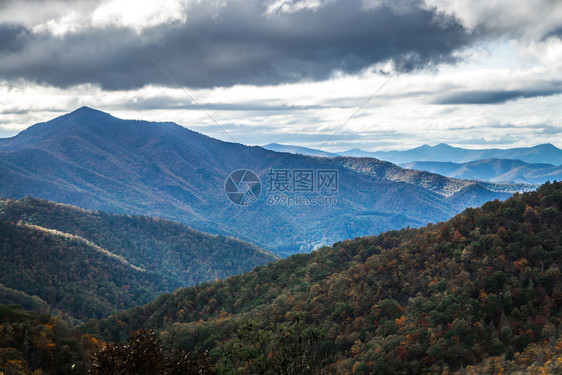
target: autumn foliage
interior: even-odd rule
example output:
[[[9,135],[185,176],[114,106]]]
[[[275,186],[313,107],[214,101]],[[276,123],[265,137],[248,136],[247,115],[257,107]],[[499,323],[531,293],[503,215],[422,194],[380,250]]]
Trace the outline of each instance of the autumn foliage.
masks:
[[[408,229],[342,242],[306,255],[298,255],[219,282],[203,284],[162,296],[149,305],[118,314],[110,319],[88,323],[83,329],[101,334],[110,340],[119,340],[138,328],[157,328],[166,347],[195,352],[208,350],[216,363],[224,360],[220,348],[237,338],[246,321],[258,320],[268,328],[287,321],[287,314],[306,311],[306,322],[318,335],[318,361],[324,373],[389,374],[451,373],[476,366],[493,357],[500,361],[519,361],[519,366],[533,366],[532,358],[527,364],[523,360],[532,346],[558,340],[562,305],[562,212],[562,183],[547,183],[535,192],[519,194],[504,202],[492,201],[479,208],[466,210],[449,221],[416,229]]]

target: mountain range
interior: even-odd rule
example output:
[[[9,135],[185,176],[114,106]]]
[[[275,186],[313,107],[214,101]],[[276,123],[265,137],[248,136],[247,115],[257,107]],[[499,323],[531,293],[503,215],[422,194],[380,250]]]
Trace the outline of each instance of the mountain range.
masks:
[[[0,200],[0,303],[9,304],[15,303],[40,312],[51,312],[71,321],[75,319],[101,318],[122,309],[149,302],[162,293],[203,282],[238,274],[278,259],[275,255],[248,243],[231,238],[206,234],[166,220],[138,216],[116,215],[98,211],[94,212],[66,205],[30,198],[19,200]]]
[[[473,179],[494,182],[507,182],[533,184],[539,184],[549,181],[558,181],[562,180],[562,165],[556,166],[549,164],[526,163],[520,160],[500,159],[486,159],[463,163],[420,161],[400,164],[402,167],[411,169],[422,170],[440,174],[448,177],[464,179]]]
[[[562,164],[562,151],[551,144],[543,144],[532,147],[504,149],[490,148],[492,149],[467,149],[455,147],[442,143],[434,146],[424,145],[413,149],[402,151],[386,151],[368,152],[360,150],[350,150],[339,154],[344,156],[367,157],[373,157],[388,161],[395,163],[404,163],[418,161],[430,161],[464,163],[478,160],[491,159],[502,159],[519,160],[529,163],[560,165]]]
[[[407,168],[371,157],[297,155],[218,141],[172,123],[122,120],[88,107],[31,127],[14,137],[0,140],[0,193],[10,199],[0,199],[0,370],[26,374],[41,369],[65,373],[152,373],[157,366],[171,373],[247,374],[390,373],[528,373],[535,370],[550,373],[562,372],[562,342],[559,338],[562,285],[560,281],[562,182],[544,184],[536,191],[519,193],[532,186],[459,179]],[[472,161],[448,172],[495,173],[516,168],[533,168],[531,163],[488,160],[481,165]],[[295,254],[283,259],[259,247],[234,238],[200,232],[185,225],[248,239],[282,254],[312,249],[331,241],[345,239],[307,254]],[[49,313],[78,326],[71,330],[56,318],[24,311],[13,303],[32,310]],[[333,178],[322,189],[316,179],[309,192],[300,188],[320,176]],[[306,197],[289,205],[274,201],[281,195]],[[323,198],[328,204],[310,204],[310,197]],[[33,198],[31,194],[65,203]],[[348,240],[366,233],[377,234]]]
[[[376,159],[347,157],[327,158],[273,152],[260,147],[219,141],[170,122],[157,123],[134,120],[123,120],[86,106],[71,113],[30,127],[13,138],[0,139],[0,196],[11,198],[36,197],[90,209],[170,219],[206,232],[234,236],[284,255],[313,249],[339,240],[378,233],[408,226],[418,226],[447,219],[468,206],[477,206],[491,199],[504,199],[515,192],[529,187],[483,183],[447,178],[436,174],[409,170]],[[243,189],[250,182],[238,180],[226,186],[229,175],[238,170],[249,170],[257,175],[260,194],[254,204],[241,206],[230,201],[225,188]],[[318,188],[313,184],[306,184],[320,172],[329,172],[337,177],[331,191],[296,191],[295,176],[303,171],[309,180],[301,180],[305,188]],[[279,178],[287,178],[294,186],[281,184]],[[291,191],[275,190],[276,186],[289,187]],[[290,204],[289,199],[301,199],[300,204]],[[317,204],[317,197],[329,204]]]
[[[133,330],[156,328],[167,348],[210,353],[221,373],[285,373],[284,368],[299,368],[305,374],[329,373],[400,374],[559,373],[562,369],[562,341],[559,336],[562,301],[562,289],[559,266],[562,255],[562,182],[545,184],[537,191],[517,195],[503,202],[491,201],[476,209],[470,208],[446,222],[415,229],[388,232],[380,235],[344,241],[308,254],[299,254],[216,283],[207,283],[161,296],[152,303],[123,312],[104,320],[87,322],[81,329],[109,340],[125,340]],[[270,370],[253,371],[256,367]]]
[[[347,156],[354,157],[370,157],[401,164],[419,161],[451,162],[456,163],[464,163],[481,160],[492,159],[501,159],[518,160],[532,164],[539,164],[562,165],[562,151],[550,143],[538,145],[533,147],[502,149],[493,148],[489,149],[467,149],[451,146],[443,143],[432,146],[426,144],[412,149],[400,151],[376,151],[372,152],[359,149],[355,149],[338,152],[328,152],[312,148],[290,145],[272,143],[263,146],[264,148],[278,152],[329,157]]]
[[[435,146],[424,145],[410,150],[402,151],[386,151],[370,152],[357,149],[334,153],[304,147],[276,144],[267,144],[264,148],[280,152],[328,157],[348,156],[355,157],[371,157],[396,163],[405,168],[427,171],[454,178],[505,183],[541,184],[547,181],[561,180],[562,174],[562,151],[551,144],[545,144],[527,148],[470,150],[450,146],[446,144],[439,144]]]

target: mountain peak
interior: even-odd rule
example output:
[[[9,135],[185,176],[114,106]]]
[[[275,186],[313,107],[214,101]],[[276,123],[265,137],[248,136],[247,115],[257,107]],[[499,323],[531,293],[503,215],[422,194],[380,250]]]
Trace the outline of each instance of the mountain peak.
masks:
[[[448,149],[455,148],[445,143],[440,143],[436,145],[435,144],[434,148],[441,149]]]
[[[36,124],[26,129],[13,138],[10,142],[13,145],[23,142],[33,142],[39,139],[47,139],[55,137],[59,135],[66,135],[73,131],[92,131],[98,134],[104,130],[115,128],[115,125],[124,121],[113,116],[108,113],[92,108],[83,106],[73,111],[65,114],[46,122]]]
[[[428,144],[424,144],[422,145],[417,147],[406,151],[426,151],[432,149],[433,147]],[[387,152],[397,152],[393,150],[389,151]],[[402,151],[397,151],[400,152],[404,152]]]
[[[78,112],[91,111],[102,112],[98,110],[87,106],[83,106],[70,113]]]
[[[115,117],[108,113],[97,109],[86,106],[83,106],[73,111],[62,116],[60,117],[67,118],[71,118],[79,116],[80,117],[86,116],[90,117],[94,116],[98,118],[103,118],[101,117],[110,118],[115,118]]]
[[[555,150],[561,150],[552,144],[550,143],[543,143],[545,144],[540,144],[532,148],[540,149]]]

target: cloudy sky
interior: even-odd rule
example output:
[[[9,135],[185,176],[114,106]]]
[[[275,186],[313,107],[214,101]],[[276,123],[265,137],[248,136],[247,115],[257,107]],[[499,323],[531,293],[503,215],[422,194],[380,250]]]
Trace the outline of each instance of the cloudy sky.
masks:
[[[0,137],[12,136],[29,126],[87,105],[123,118],[175,122],[214,137],[246,144],[287,143],[334,151],[355,148],[368,150],[401,149],[442,142],[470,148],[529,146],[549,142],[562,148],[562,0],[545,0],[162,0],[158,1],[114,0],[89,1],[73,0],[0,0]]]

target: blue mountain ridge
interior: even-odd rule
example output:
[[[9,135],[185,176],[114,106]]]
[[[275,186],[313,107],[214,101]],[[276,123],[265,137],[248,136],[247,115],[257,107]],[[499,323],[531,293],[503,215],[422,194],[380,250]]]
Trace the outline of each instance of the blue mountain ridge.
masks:
[[[390,163],[371,158],[336,157],[328,158],[273,152],[260,147],[220,141],[169,122],[154,122],[119,119],[98,110],[84,107],[73,112],[33,126],[14,137],[0,140],[0,196],[11,199],[32,196],[86,208],[117,213],[138,214],[160,217],[180,222],[202,231],[232,236],[249,241],[282,255],[314,249],[343,239],[374,234],[389,230],[448,219],[468,206],[477,206],[491,199],[504,199],[523,187],[508,185],[492,185],[448,178],[431,173],[407,170]],[[338,187],[336,192],[322,194],[336,199],[332,204],[287,205],[273,204],[267,182],[269,169],[284,170],[330,170],[338,173]],[[245,206],[234,205],[225,193],[225,183],[229,174],[240,169],[252,170],[262,182],[261,194],[255,203]],[[320,194],[291,192],[306,198]]]

